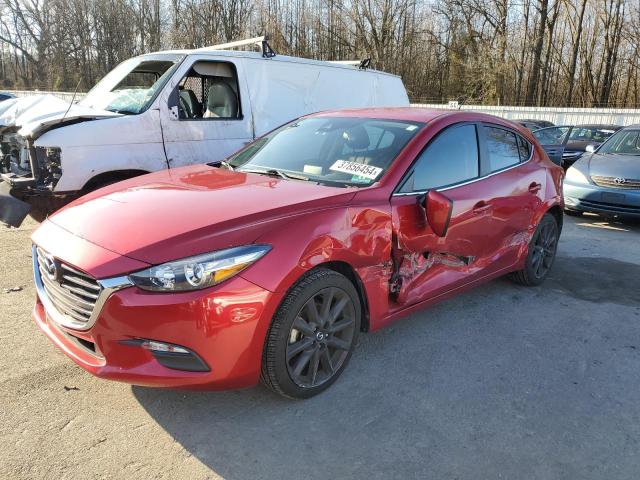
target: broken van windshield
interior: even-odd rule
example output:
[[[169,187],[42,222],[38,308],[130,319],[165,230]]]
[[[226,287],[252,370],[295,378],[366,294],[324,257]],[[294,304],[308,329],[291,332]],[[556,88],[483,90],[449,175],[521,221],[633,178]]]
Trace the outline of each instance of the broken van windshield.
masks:
[[[97,83],[78,105],[125,114],[137,114],[145,111],[171,75],[183,56],[174,54],[161,54],[132,58],[122,63],[104,77],[101,81]]]

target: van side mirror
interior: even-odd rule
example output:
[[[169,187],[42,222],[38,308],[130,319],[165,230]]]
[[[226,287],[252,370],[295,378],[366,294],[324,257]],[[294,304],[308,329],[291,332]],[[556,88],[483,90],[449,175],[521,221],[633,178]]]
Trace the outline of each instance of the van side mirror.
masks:
[[[425,197],[424,202],[425,202],[424,207],[426,214],[427,222],[436,235],[443,237],[446,235],[453,209],[453,202],[441,193],[431,189]]]
[[[585,147],[585,151],[588,153],[594,153],[597,147],[596,145],[590,144]]]

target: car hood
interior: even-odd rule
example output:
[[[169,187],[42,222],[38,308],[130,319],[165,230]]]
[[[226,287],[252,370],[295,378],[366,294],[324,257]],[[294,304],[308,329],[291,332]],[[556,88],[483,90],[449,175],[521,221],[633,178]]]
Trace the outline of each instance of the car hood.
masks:
[[[640,156],[611,154],[603,154],[593,153],[589,159],[589,175],[594,176],[622,177],[629,179],[640,179]]]
[[[354,189],[322,186],[303,181],[283,180],[256,174],[249,174],[211,167],[206,165],[198,165],[159,172],[134,178],[96,191],[79,199],[52,216],[49,220],[64,229],[92,243],[119,254],[151,264],[155,264],[229,247],[252,243],[269,229],[294,221],[295,216],[347,204],[355,195]]]
[[[40,95],[36,96],[26,97],[13,100],[11,104],[0,110],[0,129],[11,127],[17,127],[21,136],[37,136],[57,124],[77,121],[81,119],[90,120],[118,116],[122,115],[109,111],[96,109],[75,104],[70,106],[70,102],[51,95]]]
[[[601,144],[599,142],[589,141],[568,141],[565,150],[579,152],[585,152],[588,145],[592,145],[597,146]]]

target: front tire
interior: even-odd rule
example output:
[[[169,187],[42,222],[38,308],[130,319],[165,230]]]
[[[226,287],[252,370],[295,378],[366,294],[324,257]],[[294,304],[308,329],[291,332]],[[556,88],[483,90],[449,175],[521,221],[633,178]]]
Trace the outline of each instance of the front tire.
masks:
[[[552,266],[555,259],[559,237],[559,230],[557,222],[553,215],[546,213],[542,218],[536,229],[529,245],[528,254],[525,263],[525,268],[512,274],[511,277],[514,281],[522,285],[529,286],[536,286],[541,284],[546,278]]]
[[[355,346],[360,329],[362,313],[358,293],[349,279],[337,272],[322,267],[303,276],[286,296],[275,315],[268,333],[262,363],[261,381],[274,392],[289,398],[309,398],[323,391],[335,382],[347,365]]]

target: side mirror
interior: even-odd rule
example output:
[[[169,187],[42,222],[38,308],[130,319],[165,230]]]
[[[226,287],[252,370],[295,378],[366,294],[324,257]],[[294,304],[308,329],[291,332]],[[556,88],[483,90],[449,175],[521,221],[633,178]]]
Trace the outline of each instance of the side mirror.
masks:
[[[588,153],[594,153],[597,147],[596,145],[590,144],[586,146],[585,151]]]
[[[425,196],[424,207],[428,223],[436,235],[443,237],[446,235],[453,209],[453,202],[448,198],[439,192],[432,190]]]

